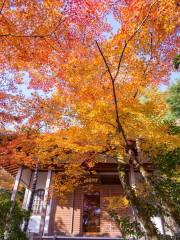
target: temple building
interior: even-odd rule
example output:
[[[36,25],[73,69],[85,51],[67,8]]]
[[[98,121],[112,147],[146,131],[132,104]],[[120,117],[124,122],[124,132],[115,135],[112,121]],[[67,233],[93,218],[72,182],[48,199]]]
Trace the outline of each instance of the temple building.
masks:
[[[41,169],[38,173],[38,177],[33,201],[32,212],[28,227],[27,232],[31,239],[110,239],[120,239],[122,235],[120,228],[110,216],[107,209],[107,197],[114,197],[123,196],[123,191],[118,177],[117,168],[117,164],[115,160],[112,159],[105,162],[100,162],[95,165],[96,174],[92,176],[87,176],[86,181],[72,192],[67,193],[66,201],[62,204],[58,196],[53,197],[49,197],[49,192],[53,179],[54,174],[62,170],[58,169],[51,170],[49,169]],[[15,178],[15,182],[12,194],[12,201],[15,201],[18,188],[21,181],[26,188],[22,208],[26,209],[30,200],[34,171],[26,167],[7,164],[3,166],[6,171],[12,174]],[[131,169],[127,169],[132,186],[135,185],[138,177],[138,173]],[[153,219],[160,232],[164,233],[164,228],[162,220],[159,216]],[[132,209],[119,210],[119,215],[122,216],[133,215]],[[84,186],[90,182],[92,186],[91,191],[87,191]]]

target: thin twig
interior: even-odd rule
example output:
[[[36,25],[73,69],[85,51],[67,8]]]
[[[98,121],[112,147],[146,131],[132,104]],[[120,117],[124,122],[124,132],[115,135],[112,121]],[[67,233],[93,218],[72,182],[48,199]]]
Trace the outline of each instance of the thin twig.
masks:
[[[58,49],[55,47],[49,42],[48,42],[46,38],[44,38],[44,40],[47,44],[49,46],[54,50],[55,50],[55,51],[60,53]]]
[[[59,22],[55,28],[49,33],[43,35],[42,33],[42,35],[40,34],[24,35],[13,34],[9,33],[5,34],[0,34],[0,37],[10,37],[25,38],[44,38],[52,36],[58,29],[61,24],[64,23],[67,18],[65,18],[61,21],[59,21]]]
[[[147,63],[146,66],[145,71],[144,69],[143,77],[146,77],[146,74],[150,63],[153,58],[153,34],[154,33],[150,32],[150,58]]]
[[[137,89],[133,97],[135,99],[138,93],[138,89]]]
[[[153,6],[157,3],[157,0],[154,2],[153,2],[149,8],[148,12],[146,16],[141,23],[137,28],[135,31],[130,37],[127,41],[128,42],[132,40],[136,34],[146,22],[148,19]]]
[[[126,49],[129,43],[135,36],[142,27],[145,24],[149,17],[152,7],[156,4],[157,0],[154,3],[153,2],[149,8],[148,12],[146,16],[141,23],[134,32],[125,42],[124,46],[120,55],[119,61],[116,73],[114,78],[114,82],[115,81],[120,71],[120,69],[123,57]]]
[[[112,123],[104,121],[97,120],[98,123],[106,124],[111,126],[116,129],[116,126]]]
[[[150,32],[151,39],[150,40],[150,52],[151,50],[150,57],[150,61],[153,57],[153,34],[154,33]]]
[[[116,75],[115,73],[114,81],[115,81],[120,71],[121,64],[124,54],[125,51],[128,44],[129,43],[125,41],[125,43],[120,56],[118,65]]]
[[[0,12],[1,15],[6,1],[6,0],[4,0],[1,7]]]

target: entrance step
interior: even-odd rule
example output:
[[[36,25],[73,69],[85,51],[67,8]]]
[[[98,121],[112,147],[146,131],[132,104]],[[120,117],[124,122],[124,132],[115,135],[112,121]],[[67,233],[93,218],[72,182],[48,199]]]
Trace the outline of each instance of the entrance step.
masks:
[[[37,236],[33,236],[33,237],[29,239],[34,240],[41,240],[39,239],[44,240],[123,240],[123,238],[119,238],[103,237],[85,237],[87,236],[81,237],[71,237],[65,236],[67,237],[63,236],[45,236],[41,237]]]

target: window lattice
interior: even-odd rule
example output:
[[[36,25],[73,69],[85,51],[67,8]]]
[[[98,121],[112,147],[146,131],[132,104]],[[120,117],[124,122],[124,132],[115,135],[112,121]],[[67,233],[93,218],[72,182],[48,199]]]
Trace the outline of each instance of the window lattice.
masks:
[[[36,190],[34,197],[32,209],[32,211],[34,215],[38,215],[41,214],[43,203],[44,195],[44,191],[43,189],[40,189]]]

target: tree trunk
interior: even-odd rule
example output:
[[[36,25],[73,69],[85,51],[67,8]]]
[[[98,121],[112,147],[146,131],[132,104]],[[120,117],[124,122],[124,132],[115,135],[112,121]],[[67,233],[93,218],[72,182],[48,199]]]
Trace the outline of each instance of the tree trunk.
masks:
[[[154,175],[152,179],[151,175],[149,178],[148,176],[148,179],[151,184],[154,188],[155,191],[158,197],[159,195],[161,196],[161,200],[163,205],[167,210],[170,214],[171,216],[179,227],[180,227],[180,217],[179,213],[176,208],[176,206],[172,201],[171,196],[165,193],[162,189],[160,191],[158,188],[156,181],[158,181],[158,180],[157,178],[155,182]]]
[[[156,228],[152,222],[150,217],[145,215],[145,210],[141,205],[137,196],[136,195],[135,191],[132,189],[129,183],[128,174],[126,173],[125,164],[123,163],[119,163],[118,166],[118,172],[120,181],[122,185],[124,191],[130,203],[135,209],[136,215],[137,213],[138,218],[143,225],[146,230],[147,235],[149,240],[160,240],[161,238]]]
[[[37,182],[38,178],[39,168],[38,160],[35,167],[35,169],[32,183],[31,194],[29,202],[27,209],[30,213],[32,210],[33,202],[36,189]],[[24,233],[25,232],[27,231],[30,218],[29,216],[25,221],[23,229]]]
[[[136,139],[136,145],[138,153],[138,158],[139,170],[145,181],[147,185],[151,186],[155,192],[157,197],[158,198],[156,198],[160,205],[162,204],[167,210],[178,226],[180,226],[180,216],[176,209],[176,207],[172,202],[172,200],[170,196],[164,192],[163,191],[163,190],[158,189],[157,183],[155,182],[158,182],[158,177],[154,176],[151,176],[148,171],[147,171],[143,165],[141,154],[140,144],[140,140],[138,139]],[[158,196],[160,195],[162,196],[159,200]]]
[[[124,191],[129,199],[130,203],[136,207],[138,216],[141,221],[146,229],[148,235],[150,240],[159,240],[160,238],[157,231],[150,218],[146,216],[144,216],[144,210],[138,203],[139,200],[136,196],[134,191],[130,186],[128,182],[128,178],[127,178],[125,173],[125,169],[122,170],[122,165],[120,164],[118,169],[120,181],[123,187]],[[108,71],[111,80],[112,86],[112,90],[116,117],[117,131],[120,136],[122,135],[123,139],[124,139],[125,145],[126,150],[130,150],[128,142],[127,136],[121,123],[119,116],[118,101],[116,93],[115,81],[117,76],[118,76],[120,67],[121,67],[121,62],[123,58],[124,52],[127,46],[128,42],[132,40],[132,38],[136,35],[137,31],[135,31],[133,35],[129,38],[127,42],[125,42],[125,45],[121,54],[118,66],[118,69],[114,78],[105,56],[104,55],[97,41],[96,42],[99,51],[102,57]],[[147,19],[148,15],[147,16],[143,21],[141,27]],[[130,152],[130,156],[131,158],[131,154]],[[153,5],[150,8],[151,11],[151,8]]]
[[[169,195],[165,194],[162,190],[157,189],[157,183],[155,182],[158,182],[158,178],[155,176],[152,177],[149,173],[145,168],[143,165],[143,160],[141,154],[142,152],[140,146],[140,139],[136,139],[136,144],[138,155],[138,163],[136,162],[138,164],[139,164],[139,170],[145,181],[147,185],[151,186],[155,192],[160,205],[162,204],[167,209],[171,216],[179,227],[180,227],[180,216],[176,209],[176,207],[172,202],[172,200]],[[159,200],[158,197],[160,195],[162,196]],[[136,161],[136,159],[134,160]]]

